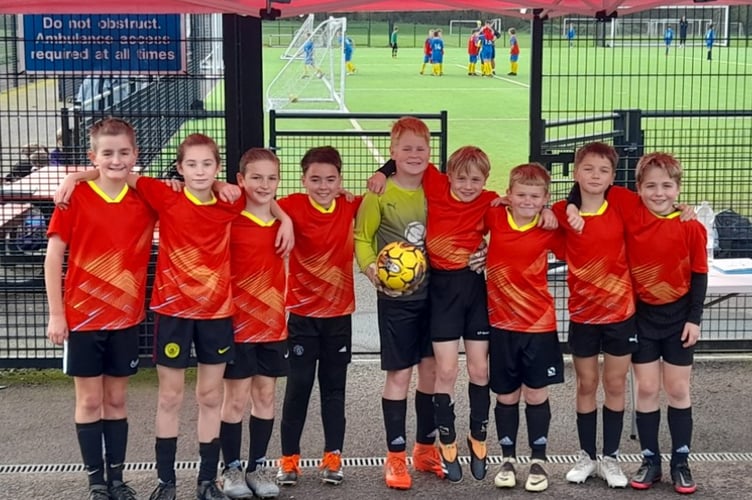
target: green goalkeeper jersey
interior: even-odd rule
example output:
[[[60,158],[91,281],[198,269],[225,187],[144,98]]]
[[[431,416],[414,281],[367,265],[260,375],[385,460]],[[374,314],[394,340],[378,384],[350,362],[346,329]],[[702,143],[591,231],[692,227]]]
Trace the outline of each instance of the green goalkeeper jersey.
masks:
[[[370,192],[365,194],[356,218],[354,234],[356,260],[361,270],[365,270],[371,263],[375,262],[379,251],[387,244],[396,241],[404,241],[417,246],[425,251],[426,217],[426,202],[423,188],[411,189],[402,188],[391,179],[387,179],[385,192],[381,196]],[[417,299],[427,296],[426,286],[428,280],[425,280],[414,294],[409,298]]]

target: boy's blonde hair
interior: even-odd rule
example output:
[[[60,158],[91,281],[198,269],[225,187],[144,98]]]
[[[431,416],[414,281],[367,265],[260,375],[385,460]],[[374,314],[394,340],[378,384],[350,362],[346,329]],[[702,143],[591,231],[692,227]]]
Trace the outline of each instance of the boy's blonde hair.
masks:
[[[264,148],[251,148],[242,155],[239,164],[239,174],[244,176],[248,165],[255,162],[262,161],[271,161],[276,165],[279,172],[280,160],[271,150]]]
[[[576,151],[574,161],[576,167],[580,165],[584,158],[586,156],[590,154],[602,157],[609,161],[613,170],[615,171],[618,160],[618,154],[613,146],[600,142],[591,142],[583,146]]]
[[[134,149],[136,149],[136,142],[135,131],[130,123],[120,118],[110,117],[106,117],[93,124],[89,130],[90,149],[96,153],[98,145],[98,139],[102,136],[107,135],[111,136],[126,135],[130,141]]]
[[[663,171],[680,186],[683,173],[683,169],[678,159],[669,153],[659,152],[654,152],[642,156],[638,162],[636,169],[636,181],[638,185],[641,185],[648,169],[657,168]]]
[[[550,174],[540,163],[528,163],[516,166],[510,171],[509,188],[511,190],[515,184],[521,184],[531,186],[541,186],[545,188],[546,193],[548,193],[550,184]]]
[[[449,158],[447,164],[447,174],[469,174],[471,169],[475,167],[481,172],[485,179],[488,179],[491,166],[490,161],[486,153],[481,149],[475,146],[463,146],[454,151]]]
[[[396,121],[393,125],[391,129],[390,137],[392,145],[398,142],[401,137],[407,132],[411,132],[417,136],[424,138],[430,146],[430,132],[427,125],[420,119],[410,116],[405,116]]]
[[[214,158],[218,165],[221,163],[219,149],[215,141],[211,138],[203,134],[195,133],[186,137],[178,147],[177,158],[178,165],[183,162],[187,149],[191,147],[202,146],[208,147],[211,151]]]

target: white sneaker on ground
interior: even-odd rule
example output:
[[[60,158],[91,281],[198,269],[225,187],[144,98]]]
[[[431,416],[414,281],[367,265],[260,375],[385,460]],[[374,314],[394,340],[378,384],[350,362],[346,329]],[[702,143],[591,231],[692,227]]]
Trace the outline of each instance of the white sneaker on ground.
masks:
[[[624,488],[628,485],[628,480],[616,459],[610,456],[604,456],[598,465],[598,476],[605,480],[610,488]]]
[[[589,454],[583,450],[579,450],[578,457],[576,462],[572,469],[566,474],[567,481],[578,484],[583,483],[590,477],[594,477],[596,474],[596,461],[590,458]]]
[[[252,497],[253,493],[248,487],[242,470],[236,467],[230,467],[223,472],[221,477],[222,481],[222,490],[225,495],[233,499],[246,498]]]

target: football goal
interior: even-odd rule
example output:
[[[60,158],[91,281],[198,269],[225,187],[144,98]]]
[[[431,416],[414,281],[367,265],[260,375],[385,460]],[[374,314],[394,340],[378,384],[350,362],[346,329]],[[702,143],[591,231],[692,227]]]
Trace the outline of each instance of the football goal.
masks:
[[[343,40],[346,33],[346,17],[337,18],[331,17],[322,22],[303,38],[300,47],[290,58],[270,83],[266,91],[266,108],[278,110],[289,109],[302,112],[335,111],[345,111],[345,69]]]
[[[449,25],[449,34],[452,35],[459,33],[470,33],[474,29],[478,27],[482,26],[482,21],[478,20],[450,20]]]
[[[295,58],[300,52],[300,50],[305,40],[314,29],[314,14],[309,14],[304,21],[299,29],[295,33],[290,43],[281,56],[281,59],[289,60]]]
[[[660,7],[632,16],[619,17],[611,21],[606,43],[609,46],[656,46],[664,44],[664,34],[669,26],[674,31],[674,44],[680,44],[680,21],[683,16],[687,23],[686,45],[693,46],[702,46],[705,42],[705,35],[712,24],[715,34],[715,45],[727,47],[730,33],[729,12],[729,6],[704,6],[691,5],[687,6],[672,6]]]

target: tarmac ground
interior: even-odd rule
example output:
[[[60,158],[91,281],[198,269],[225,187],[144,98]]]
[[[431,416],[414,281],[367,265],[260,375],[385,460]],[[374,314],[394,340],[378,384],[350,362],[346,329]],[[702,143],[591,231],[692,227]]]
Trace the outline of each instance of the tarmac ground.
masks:
[[[492,485],[500,454],[491,410],[488,441],[491,465],[485,481],[475,481],[464,466],[465,477],[460,484],[451,484],[424,473],[413,473],[413,489],[402,492],[387,489],[383,482],[382,469],[385,446],[380,397],[384,377],[376,358],[358,355],[350,367],[347,394],[347,431],[344,449],[345,481],[339,486],[323,485],[315,467],[322,455],[323,443],[317,389],[312,395],[307,424],[302,440],[303,474],[297,486],[282,489],[280,498],[351,499],[435,498],[440,495],[461,498],[526,498],[534,494],[523,491],[526,464],[518,466],[518,487],[513,490],[498,490]],[[73,389],[70,381],[34,385],[0,374],[0,422],[0,497],[12,499],[47,499],[70,500],[86,498],[86,483],[73,425]],[[693,404],[694,430],[691,468],[699,487],[695,497],[714,499],[749,498],[752,478],[746,471],[752,461],[752,436],[750,432],[752,356],[703,356],[697,358],[693,378]],[[668,464],[664,462],[664,481],[648,492],[609,489],[601,479],[593,478],[583,485],[567,484],[564,476],[574,462],[578,447],[575,423],[573,373],[568,360],[565,383],[551,388],[552,423],[548,438],[550,489],[534,496],[541,499],[622,498],[678,498],[668,481]],[[126,480],[146,499],[155,484],[153,425],[157,392],[155,378],[147,373],[130,384],[128,405],[130,429]],[[194,382],[188,383],[178,442],[178,499],[193,499],[198,452],[195,436],[196,410],[193,392]],[[620,460],[627,476],[638,468],[640,448],[638,442],[630,439],[631,403],[627,402]],[[467,427],[467,378],[462,364],[456,399],[457,426],[463,463],[468,463],[462,437]],[[517,447],[523,463],[529,450],[523,413]],[[272,462],[280,457],[278,419],[267,455]],[[663,453],[671,450],[664,405],[660,440]],[[414,415],[411,399],[408,405],[408,447],[412,446]],[[278,382],[277,415],[281,414],[284,379]],[[244,429],[244,453],[247,448],[248,431]]]

